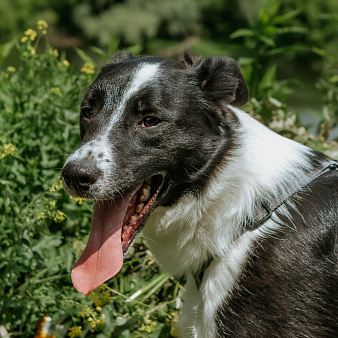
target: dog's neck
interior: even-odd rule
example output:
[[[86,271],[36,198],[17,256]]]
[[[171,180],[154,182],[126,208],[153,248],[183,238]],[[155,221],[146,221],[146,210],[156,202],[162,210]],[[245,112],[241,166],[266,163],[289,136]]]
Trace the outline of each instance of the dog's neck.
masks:
[[[311,160],[312,152],[309,148],[284,138],[268,129],[245,113],[237,109],[230,107],[236,115],[240,123],[237,132],[238,141],[239,145],[224,166],[216,169],[206,188],[199,196],[185,195],[173,207],[160,207],[154,212],[145,226],[144,233],[151,250],[165,269],[176,276],[182,276],[188,273],[196,274],[211,257],[223,257],[230,249],[235,241],[247,230],[245,224],[254,219],[256,206],[268,198],[273,199],[282,194],[287,195],[298,189],[300,183],[312,174],[313,164]]]

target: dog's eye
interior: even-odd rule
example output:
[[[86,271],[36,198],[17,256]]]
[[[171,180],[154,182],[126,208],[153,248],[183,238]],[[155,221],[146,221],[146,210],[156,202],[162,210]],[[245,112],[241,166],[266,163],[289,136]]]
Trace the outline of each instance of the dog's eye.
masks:
[[[88,108],[87,108],[82,111],[83,115],[86,119],[91,119],[93,115],[93,110],[92,110]]]
[[[140,123],[141,126],[144,127],[154,127],[161,123],[162,121],[159,119],[155,117],[145,117]]]

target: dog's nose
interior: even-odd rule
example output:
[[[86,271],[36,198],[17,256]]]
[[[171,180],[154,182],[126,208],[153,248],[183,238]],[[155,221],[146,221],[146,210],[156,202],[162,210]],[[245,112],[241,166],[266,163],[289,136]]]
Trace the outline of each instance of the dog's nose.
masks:
[[[74,164],[70,162],[63,168],[62,173],[63,181],[69,188],[74,189],[79,193],[87,191],[90,187],[90,186],[96,182],[101,172],[99,169],[94,166],[87,166]]]

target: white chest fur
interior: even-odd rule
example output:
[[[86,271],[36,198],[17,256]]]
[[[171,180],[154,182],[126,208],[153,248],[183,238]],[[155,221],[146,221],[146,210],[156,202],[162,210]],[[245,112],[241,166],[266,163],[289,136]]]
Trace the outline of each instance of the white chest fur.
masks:
[[[308,157],[309,149],[301,145],[277,135],[243,112],[231,107],[240,121],[240,126],[237,131],[241,145],[222,168],[217,168],[217,173],[211,178],[208,186],[200,196],[185,195],[172,207],[159,207],[151,216],[143,230],[150,248],[165,270],[176,276],[186,276],[187,280],[184,310],[181,317],[181,333],[183,337],[210,338],[216,335],[214,319],[215,312],[235,283],[254,240],[269,233],[277,225],[271,220],[265,223],[263,227],[251,232],[243,233],[241,226],[245,220],[253,215],[255,203],[268,192],[271,197],[276,196],[282,191],[287,192],[293,190],[301,178],[306,174],[310,167]],[[197,289],[193,275],[200,270],[209,257],[213,257],[213,261],[205,271],[200,290]]]

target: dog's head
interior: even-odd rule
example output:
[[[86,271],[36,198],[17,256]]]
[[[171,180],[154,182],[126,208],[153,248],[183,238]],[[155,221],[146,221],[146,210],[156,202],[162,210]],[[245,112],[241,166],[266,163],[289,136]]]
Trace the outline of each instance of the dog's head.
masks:
[[[102,70],[87,92],[81,106],[80,128],[81,143],[67,161],[62,172],[64,187],[69,194],[96,200],[91,231],[86,249],[74,267],[72,274],[73,283],[80,292],[88,293],[113,276],[122,268],[123,256],[144,225],[152,210],[160,205],[172,205],[185,193],[198,193],[205,185],[209,177],[233,146],[233,132],[231,126],[236,121],[226,105],[240,106],[246,103],[248,96],[246,84],[236,62],[229,58],[199,59],[187,53],[181,63],[158,57],[134,58],[129,52],[122,52],[115,55]]]

